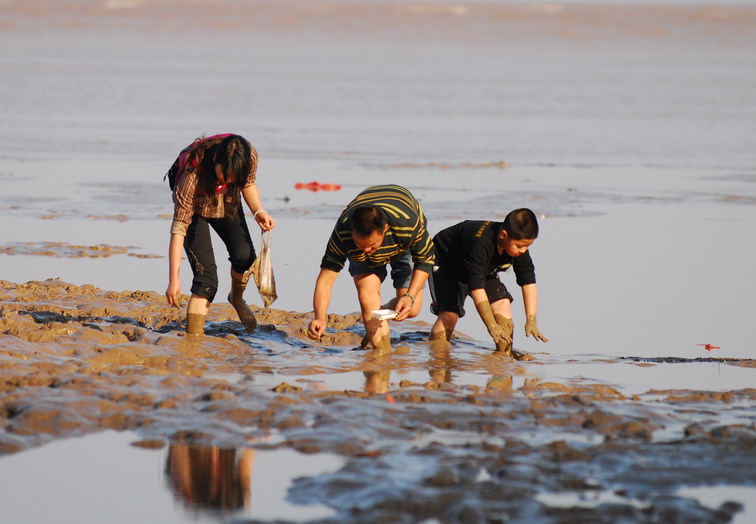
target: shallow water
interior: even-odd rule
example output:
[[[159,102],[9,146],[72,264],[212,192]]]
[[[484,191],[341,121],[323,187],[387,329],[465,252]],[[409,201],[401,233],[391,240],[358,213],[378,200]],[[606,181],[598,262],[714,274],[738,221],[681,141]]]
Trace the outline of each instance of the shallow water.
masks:
[[[0,487],[3,493],[3,518],[5,522],[42,522],[52,520],[87,523],[102,522],[124,523],[145,522],[178,523],[188,521],[202,523],[226,522],[242,519],[281,519],[295,521],[328,517],[334,514],[328,507],[314,505],[298,506],[287,501],[287,489],[296,476],[322,474],[339,468],[343,460],[327,454],[306,455],[290,450],[272,450],[201,448],[191,450],[180,447],[148,449],[137,446],[141,439],[132,432],[104,432],[89,436],[62,440],[34,452],[20,453],[4,459],[0,477]],[[238,500],[232,494],[240,491]]]
[[[4,518],[9,522],[39,522],[61,518],[60,507],[67,508],[61,522],[102,522],[125,523],[150,521],[211,523],[277,519],[295,522],[333,517],[336,512],[324,506],[296,504],[287,499],[295,477],[311,477],[339,470],[345,460],[325,454],[305,455],[292,450],[237,449],[164,447],[152,448],[132,432],[105,432],[95,435],[59,441],[33,453],[25,452],[4,459],[4,467],[0,472]],[[707,507],[718,507],[729,500],[741,500],[746,507],[731,521],[737,524],[751,521],[754,515],[752,487],[706,488],[683,488],[675,494],[684,497],[677,503],[683,505],[699,499]],[[628,499],[613,492],[586,489],[570,493],[541,493],[535,499],[549,507],[598,507],[603,504],[626,504]],[[641,509],[647,505],[647,501],[637,499],[632,503]],[[477,480],[485,482],[489,475],[482,469]]]

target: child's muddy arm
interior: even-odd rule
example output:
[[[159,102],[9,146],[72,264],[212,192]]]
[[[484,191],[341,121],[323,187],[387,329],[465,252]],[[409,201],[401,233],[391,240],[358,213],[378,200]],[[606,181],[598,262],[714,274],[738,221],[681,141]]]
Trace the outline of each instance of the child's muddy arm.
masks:
[[[549,340],[538,330],[536,318],[538,298],[537,287],[535,283],[521,286],[526,317],[525,332],[526,336],[532,335],[535,340],[546,342]]]
[[[484,288],[470,290],[470,295],[474,302],[476,309],[493,340],[495,344],[511,343],[512,339],[505,331],[503,327],[498,324],[495,319],[494,314]]]

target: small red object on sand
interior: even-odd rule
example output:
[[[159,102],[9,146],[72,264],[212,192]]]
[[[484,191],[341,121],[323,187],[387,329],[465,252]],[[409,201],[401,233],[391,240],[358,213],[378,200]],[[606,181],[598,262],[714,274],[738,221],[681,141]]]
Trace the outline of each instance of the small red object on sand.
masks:
[[[395,404],[395,400],[390,395],[386,395],[386,397],[387,401],[393,404]]]
[[[328,183],[322,184],[316,181],[314,181],[307,183],[296,183],[295,186],[296,189],[306,189],[315,192],[320,190],[327,191],[333,191],[341,189],[341,185]]]
[[[715,346],[711,344],[696,344],[699,346],[703,346],[705,350],[710,351],[714,349],[720,349],[720,347],[719,346]]]

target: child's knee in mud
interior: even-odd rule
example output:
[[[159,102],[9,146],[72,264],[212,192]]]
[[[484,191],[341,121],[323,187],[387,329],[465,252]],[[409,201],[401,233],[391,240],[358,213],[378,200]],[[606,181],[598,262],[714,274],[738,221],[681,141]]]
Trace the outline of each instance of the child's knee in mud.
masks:
[[[508,318],[512,318],[511,305],[511,300],[504,298],[491,303],[491,307],[495,315],[501,315]]]

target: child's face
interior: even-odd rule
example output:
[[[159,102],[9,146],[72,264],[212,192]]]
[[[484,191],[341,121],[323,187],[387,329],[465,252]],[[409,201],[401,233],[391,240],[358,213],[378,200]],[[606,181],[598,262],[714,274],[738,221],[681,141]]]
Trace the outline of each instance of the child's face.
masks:
[[[498,241],[499,250],[506,252],[509,256],[518,257],[527,252],[529,248],[535,241],[535,239],[518,239],[516,240],[509,237],[506,231],[502,231],[499,236]]]

